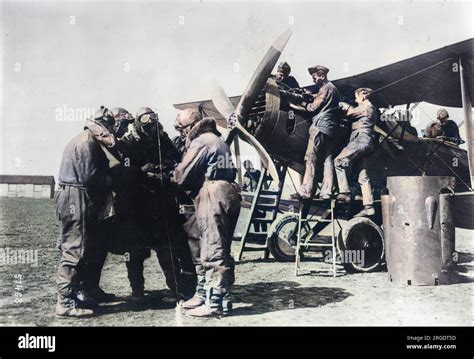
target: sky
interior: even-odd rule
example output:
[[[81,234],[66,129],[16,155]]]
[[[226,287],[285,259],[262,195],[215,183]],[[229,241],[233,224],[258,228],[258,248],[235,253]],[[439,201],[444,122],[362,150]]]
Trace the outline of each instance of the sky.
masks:
[[[303,86],[312,83],[306,68],[312,65],[323,64],[330,68],[329,80],[353,75],[473,37],[472,2],[418,1],[383,2],[336,1],[330,2],[302,1],[230,2],[186,1],[162,2],[88,1],[82,2],[37,1],[33,2],[1,2],[0,153],[0,174],[57,175],[64,145],[81,130],[86,116],[101,105],[111,108],[118,106],[127,108],[134,116],[139,107],[146,106],[156,109],[165,128],[171,136],[175,135],[173,124],[177,113],[172,104],[210,98],[214,79],[221,84],[229,96],[241,94],[259,62],[273,41],[286,29],[291,29],[293,34],[280,59],[291,63],[292,73]],[[421,116],[417,128],[424,128],[427,122],[434,118],[438,107],[426,104],[421,107]],[[452,119],[459,123],[463,119],[460,109],[449,109]]]

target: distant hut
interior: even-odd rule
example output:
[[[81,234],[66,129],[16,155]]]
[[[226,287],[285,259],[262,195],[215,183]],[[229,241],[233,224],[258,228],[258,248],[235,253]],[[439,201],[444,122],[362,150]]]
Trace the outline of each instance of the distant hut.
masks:
[[[15,175],[0,175],[0,196],[9,197],[18,197],[41,198],[54,198],[55,181],[53,176],[37,176]]]

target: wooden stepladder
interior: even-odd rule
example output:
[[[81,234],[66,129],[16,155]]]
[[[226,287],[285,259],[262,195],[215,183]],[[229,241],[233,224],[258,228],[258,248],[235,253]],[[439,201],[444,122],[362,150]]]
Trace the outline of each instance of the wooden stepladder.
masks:
[[[268,232],[271,225],[278,213],[280,200],[288,167],[276,164],[279,178],[275,188],[270,187],[273,183],[272,177],[269,176],[266,170],[262,172],[258,182],[257,187],[254,193],[250,210],[250,215],[245,226],[241,241],[238,257],[239,262],[242,259],[244,251],[264,251],[263,259],[268,259],[269,253]]]
[[[315,268],[307,268],[303,269],[301,265],[301,257],[303,250],[308,250],[311,248],[317,248],[322,250],[327,247],[331,249],[331,271],[334,278],[337,274],[336,263],[336,253],[337,249],[336,240],[336,223],[341,230],[339,222],[335,214],[336,208],[336,200],[333,198],[328,201],[315,199],[311,200],[301,201],[298,215],[297,238],[295,257],[295,275],[297,276],[303,271],[328,271],[321,267]],[[324,241],[312,241],[313,237],[329,224],[330,226],[330,242]],[[312,205],[316,205],[319,207],[327,206],[323,214],[319,216],[309,215],[309,209]]]

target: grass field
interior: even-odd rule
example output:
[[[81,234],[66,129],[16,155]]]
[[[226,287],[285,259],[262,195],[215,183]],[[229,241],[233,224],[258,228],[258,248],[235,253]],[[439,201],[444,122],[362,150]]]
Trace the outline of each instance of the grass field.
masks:
[[[473,325],[474,255],[473,231],[457,230],[456,249],[459,254],[459,271],[462,279],[459,284],[434,287],[396,287],[390,283],[386,272],[343,275],[334,278],[330,276],[312,274],[295,277],[292,263],[279,263],[273,260],[261,261],[257,253],[247,255],[236,267],[236,283],[233,293],[235,310],[232,316],[219,319],[195,319],[176,314],[174,305],[160,300],[168,293],[161,270],[154,255],[146,261],[145,273],[147,294],[146,301],[141,304],[134,304],[129,299],[130,291],[123,257],[109,255],[102,276],[101,286],[107,291],[117,294],[121,298],[119,302],[101,306],[97,316],[87,319],[76,320],[55,318],[54,309],[56,298],[55,277],[59,255],[56,245],[59,231],[54,212],[54,203],[49,200],[18,198],[0,198],[0,248],[38,250],[38,265],[24,264],[0,265],[0,326],[30,325],[35,326],[159,326],[184,325],[315,325],[391,325],[440,326]],[[19,285],[18,275],[23,276]]]

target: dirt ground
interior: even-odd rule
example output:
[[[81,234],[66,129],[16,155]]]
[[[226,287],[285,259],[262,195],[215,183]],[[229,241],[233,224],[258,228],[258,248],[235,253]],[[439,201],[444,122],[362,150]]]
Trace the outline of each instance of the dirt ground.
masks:
[[[402,325],[425,326],[473,326],[474,239],[472,231],[457,230],[456,249],[459,254],[458,268],[461,280],[459,284],[434,287],[397,287],[390,283],[386,272],[359,274],[346,274],[341,270],[337,278],[321,273],[312,273],[295,277],[293,263],[279,263],[274,260],[262,261],[259,253],[246,254],[243,261],[236,265],[236,284],[233,290],[234,314],[221,319],[196,319],[177,314],[174,304],[160,300],[169,293],[166,289],[162,273],[155,256],[147,260],[145,272],[147,295],[146,302],[136,305],[129,300],[130,291],[124,260],[121,256],[109,255],[102,276],[102,288],[119,296],[121,301],[101,306],[96,317],[88,319],[56,319],[54,315],[56,296],[55,277],[59,253],[55,248],[58,232],[53,201],[21,198],[0,198],[0,249],[38,249],[38,267],[27,264],[0,265],[0,326],[165,326],[184,325],[255,326],[301,325],[320,326],[393,326]],[[20,288],[16,282],[19,274],[23,275]],[[21,298],[23,303],[15,303],[15,298]],[[234,242],[234,251],[238,250],[238,242]]]

